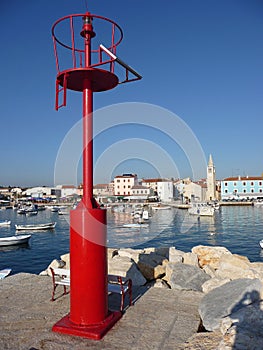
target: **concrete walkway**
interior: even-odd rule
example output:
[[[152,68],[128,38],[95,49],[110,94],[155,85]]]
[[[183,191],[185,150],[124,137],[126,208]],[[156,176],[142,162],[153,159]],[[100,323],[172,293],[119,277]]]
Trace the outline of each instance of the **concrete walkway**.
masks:
[[[0,350],[10,349],[15,350],[53,350],[114,349],[152,349],[179,350],[184,348],[184,344],[189,337],[196,333],[199,325],[199,316],[197,310],[202,294],[198,292],[179,291],[167,289],[153,288],[142,288],[134,291],[135,305],[127,309],[121,320],[110,330],[102,340],[97,341],[55,333],[51,331],[52,326],[65,315],[69,313],[69,296],[61,296],[62,289],[58,291],[57,296],[59,296],[55,302],[50,301],[52,286],[52,282],[50,277],[22,273],[8,277],[0,282]],[[115,308],[119,300],[115,300],[117,296],[109,296],[109,305],[111,309]]]

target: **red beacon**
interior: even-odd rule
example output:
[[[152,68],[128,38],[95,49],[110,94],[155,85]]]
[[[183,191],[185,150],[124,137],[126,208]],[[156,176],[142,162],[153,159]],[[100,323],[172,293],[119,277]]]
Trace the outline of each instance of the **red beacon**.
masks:
[[[110,19],[86,12],[85,14],[77,14],[66,16],[56,21],[52,28],[52,33],[57,70],[56,87],[56,97],[55,106],[56,110],[66,105],[68,89],[82,92],[83,106],[83,197],[77,208],[70,213],[70,313],[64,317],[53,326],[52,331],[95,339],[101,339],[107,332],[121,317],[122,313],[118,311],[113,312],[108,310],[107,269],[107,233],[106,210],[99,207],[93,196],[93,92],[99,92],[112,89],[119,84],[138,80],[143,77],[116,56],[117,47],[123,39],[123,32],[119,25]],[[108,35],[106,44],[99,41],[93,28],[93,22],[102,25],[103,33]],[[63,64],[71,68],[63,68],[59,59],[60,55],[63,55]],[[115,70],[122,71],[123,79],[119,79]],[[104,33],[107,26],[108,32]]]

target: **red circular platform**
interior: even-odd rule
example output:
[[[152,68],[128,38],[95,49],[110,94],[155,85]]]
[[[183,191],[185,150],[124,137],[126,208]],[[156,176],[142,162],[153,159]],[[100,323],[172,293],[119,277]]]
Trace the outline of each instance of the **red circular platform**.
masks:
[[[112,89],[118,85],[119,81],[118,77],[114,74],[108,71],[96,68],[75,68],[73,69],[65,70],[61,72],[57,75],[57,79],[60,85],[65,88],[64,83],[65,80],[66,88],[76,91],[81,91],[85,88],[84,83],[85,79],[91,82],[89,88],[94,92],[99,92],[108,90]]]

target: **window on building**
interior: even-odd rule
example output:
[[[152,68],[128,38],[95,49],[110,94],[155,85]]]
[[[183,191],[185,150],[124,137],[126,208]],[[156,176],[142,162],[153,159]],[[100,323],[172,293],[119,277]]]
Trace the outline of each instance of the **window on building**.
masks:
[[[122,187],[125,188],[125,185]]]
[[[227,188],[224,192],[227,193],[228,193],[228,192]]]
[[[235,187],[237,185],[235,181],[234,184]]]
[[[262,182],[260,180],[259,182],[259,186],[262,186]]]
[[[251,189],[251,193],[254,193],[254,189]]]
[[[117,187],[118,188],[120,188],[119,184]]]
[[[130,182],[130,179],[128,179],[128,182]]]
[[[251,186],[254,186],[254,182],[251,182]]]
[[[128,189],[129,188],[132,186],[128,185]]]
[[[246,186],[246,182],[243,182],[243,186]]]
[[[117,180],[118,184],[120,181],[118,178]]]
[[[259,189],[259,192],[262,193],[262,189]]]
[[[226,188],[228,185],[228,183],[226,181],[225,184]]]
[[[246,189],[245,190],[244,188],[243,193],[246,193]]]
[[[123,182],[125,182],[125,179],[123,179]]]
[[[234,193],[237,193],[237,190],[235,188]]]

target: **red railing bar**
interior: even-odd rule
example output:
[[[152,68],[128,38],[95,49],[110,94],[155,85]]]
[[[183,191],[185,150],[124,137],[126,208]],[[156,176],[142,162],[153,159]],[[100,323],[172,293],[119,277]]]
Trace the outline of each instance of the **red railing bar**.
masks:
[[[54,37],[53,38],[53,43],[55,56],[56,64],[56,68],[59,73],[59,67],[58,56],[57,52],[56,41]]]
[[[72,54],[73,64],[73,68],[76,68],[76,61],[75,48],[74,31],[73,16],[71,16],[70,19],[70,25],[71,33],[72,49]]]

